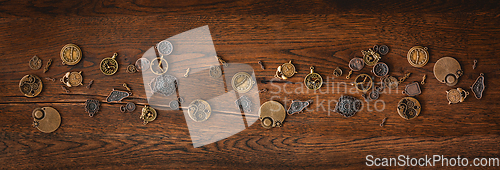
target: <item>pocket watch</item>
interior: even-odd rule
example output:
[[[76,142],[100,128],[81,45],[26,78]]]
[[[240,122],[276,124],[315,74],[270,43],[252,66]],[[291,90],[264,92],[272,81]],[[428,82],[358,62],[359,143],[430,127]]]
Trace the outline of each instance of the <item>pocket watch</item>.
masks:
[[[41,80],[38,76],[34,75],[26,75],[20,80],[19,84],[19,88],[22,93],[27,97],[35,97],[41,93],[43,86],[43,84]]]
[[[366,65],[371,66],[375,65],[380,59],[381,59],[380,54],[379,54],[375,52],[371,49],[367,50],[369,51],[361,51],[363,55],[363,61],[364,61]]]
[[[159,42],[156,47],[157,47],[159,53],[162,55],[166,56],[171,54],[173,50],[173,46],[172,43],[166,40],[162,40],[164,41]]]
[[[388,65],[382,62],[379,62],[373,67],[372,72],[373,74],[374,72],[374,75],[378,77],[382,77],[387,75],[389,71],[389,67],[387,66]]]
[[[82,85],[83,79],[82,74],[81,76],[82,71],[78,72],[68,72],[59,80],[68,87],[74,87]]]
[[[426,65],[429,59],[429,55],[427,51],[427,47],[418,46],[414,46],[409,50],[407,55],[407,59],[410,64],[415,67],[422,67]]]
[[[111,58],[105,58],[101,61],[100,65],[100,69],[103,74],[108,75],[112,75],[116,73],[118,69],[119,66],[118,63],[115,58],[116,58],[118,54],[116,53],[115,52]]]
[[[75,65],[80,61],[82,57],[82,53],[80,48],[77,45],[73,44],[66,44],[62,49],[60,53],[60,55],[62,62],[63,65]]]
[[[459,62],[455,59],[451,57],[445,57],[441,58],[435,63],[433,71],[436,78],[439,82],[444,83],[449,86],[453,86],[457,84],[458,83],[458,79],[463,73]]]
[[[470,93],[466,91],[461,88],[456,88],[458,89],[453,89],[446,91],[447,95],[447,99],[449,102],[449,104],[455,104],[461,102],[463,102],[465,99],[469,94]]]
[[[42,108],[35,108],[32,113],[32,117],[34,118],[33,126],[35,127],[42,132],[46,133],[50,133],[53,132],[59,128],[61,122],[61,118],[59,112],[55,109],[51,107],[44,107]]]
[[[481,99],[483,94],[483,92],[485,88],[484,81],[484,74],[482,73],[480,73],[480,75],[476,80],[472,86],[470,87],[472,91],[474,94],[474,95],[477,99]]]
[[[200,99],[196,99],[189,104],[188,109],[188,114],[191,119],[196,122],[203,122],[207,120],[211,115],[211,107],[207,101]]]
[[[397,110],[400,116],[404,119],[409,120],[414,118],[418,116],[421,110],[421,106],[418,100],[412,97],[405,97],[401,99],[398,104]]]
[[[290,59],[289,63],[285,63],[278,67],[275,76],[276,78],[285,79],[287,79],[291,77],[296,73],[297,73],[294,65],[293,65],[291,60]]]
[[[239,93],[245,93],[249,91],[253,86],[254,83],[255,85],[255,82],[251,76],[251,75],[245,72],[237,72],[232,78],[232,79],[231,83],[234,90]]]
[[[273,101],[267,101],[260,106],[258,114],[259,115],[259,119],[261,122],[262,127],[269,129],[273,127],[281,127],[283,123],[286,116],[286,112],[283,106],[279,102]]]
[[[310,72],[304,79],[304,83],[308,89],[312,90],[316,90],[320,88],[321,88],[322,84],[323,84],[323,80],[320,74],[314,72],[314,68],[312,65],[310,68]]]

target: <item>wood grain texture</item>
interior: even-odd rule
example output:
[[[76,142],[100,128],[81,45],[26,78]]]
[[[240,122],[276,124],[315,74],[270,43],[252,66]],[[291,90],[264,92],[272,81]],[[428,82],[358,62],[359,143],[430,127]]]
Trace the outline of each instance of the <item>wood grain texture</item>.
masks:
[[[496,1],[364,1],[360,0],[337,2],[315,0],[279,1],[248,0],[235,2],[218,0],[200,1],[72,1],[26,1],[0,1],[0,101],[0,167],[10,169],[74,169],[78,168],[93,169],[128,168],[133,169],[156,168],[250,169],[263,168],[341,168],[358,169],[366,167],[366,154],[382,157],[439,155],[469,157],[469,162],[476,157],[499,157],[500,109],[499,53],[500,45],[500,4]],[[258,94],[261,103],[273,99],[288,106],[292,99],[315,100],[309,111],[286,117],[283,127],[266,130],[257,123],[247,125],[247,129],[225,139],[194,149],[183,111],[159,110],[158,119],[146,125],[142,124],[139,111],[147,101],[141,74],[126,74],[126,65],[133,63],[155,44],[167,38],[208,24],[218,56],[229,62],[247,64],[253,67],[257,80],[271,79],[279,65],[292,59],[299,73],[288,81],[302,82],[312,65],[327,83],[318,91],[304,90],[303,84],[266,84],[258,82],[256,88],[267,88],[270,92]],[[345,77],[349,60],[375,44],[387,44],[391,51],[381,60],[389,65],[391,75],[400,77],[407,72],[413,73],[398,90],[383,94],[374,109],[374,102],[366,103],[364,109],[350,119],[331,112],[339,96],[353,92],[350,85],[345,87],[339,83],[351,83]],[[444,56],[454,57],[460,62],[464,73],[455,87],[469,88],[481,72],[485,74],[486,88],[483,98],[479,101],[471,95],[462,104],[448,105],[445,91],[451,89],[434,78],[432,71],[435,61]],[[409,82],[421,80],[423,74],[427,75],[426,85],[421,86],[423,93],[417,97],[423,109],[419,117],[410,121],[400,118],[396,110],[397,103],[404,95],[400,93]],[[62,115],[61,127],[53,133],[45,134],[32,127],[31,112],[35,107],[54,106]],[[133,89],[134,95],[120,103],[102,103],[100,112],[92,119],[84,110],[85,100],[92,98],[104,101],[112,88],[121,89],[124,81]],[[83,71],[84,84],[94,79],[93,88],[75,87],[67,94],[62,91],[60,82],[47,81],[44,77],[60,78],[67,71]],[[18,82],[25,74],[35,74],[42,78],[44,89],[37,98],[26,98],[19,91]],[[69,43],[75,43],[82,49],[84,58],[76,66],[63,66],[59,57],[60,48]],[[430,62],[422,68],[414,68],[407,62],[406,53],[415,44],[429,47]],[[112,56],[117,51],[120,70],[114,76],[105,76],[99,70],[99,63],[103,58]],[[45,64],[51,57],[54,61],[48,73],[28,68],[28,61],[34,55],[39,56]],[[130,100],[139,105],[133,113],[120,113],[119,107]],[[185,72],[185,68],[171,67],[169,72],[180,78]],[[345,72],[342,77],[334,78],[331,72],[338,66]],[[200,90],[200,95],[213,95],[214,91]],[[371,66],[353,74],[370,73]],[[262,60],[267,69],[261,70],[257,60]],[[389,118],[382,129],[379,125],[384,117]],[[478,67],[472,70],[473,59],[478,59]],[[221,104],[234,104],[233,101],[221,101]],[[221,113],[237,117],[241,114]],[[360,99],[361,94],[350,94]],[[187,96],[187,101],[197,96]]]

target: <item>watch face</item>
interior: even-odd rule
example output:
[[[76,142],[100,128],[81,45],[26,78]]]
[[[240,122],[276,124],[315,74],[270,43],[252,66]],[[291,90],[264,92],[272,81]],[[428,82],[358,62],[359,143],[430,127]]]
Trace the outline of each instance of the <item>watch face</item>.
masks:
[[[408,61],[412,66],[417,67],[422,67],[426,65],[429,59],[429,56],[427,51],[427,47],[416,46],[412,48],[411,48],[408,53],[407,56]]]
[[[157,44],[157,48],[159,53],[166,56],[167,55],[171,54],[172,50],[173,52],[173,47],[172,43],[168,42],[170,41],[164,40]]]
[[[61,51],[60,56],[63,62],[63,65],[74,65],[78,63],[81,59],[82,57],[82,53],[79,47],[74,44],[68,44],[64,46]]]

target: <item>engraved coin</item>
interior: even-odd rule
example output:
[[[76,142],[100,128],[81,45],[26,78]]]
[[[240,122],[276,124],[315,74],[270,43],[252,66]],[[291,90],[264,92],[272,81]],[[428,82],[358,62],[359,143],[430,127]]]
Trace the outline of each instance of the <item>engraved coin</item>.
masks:
[[[213,78],[217,78],[221,77],[222,73],[222,71],[220,65],[214,65],[216,66],[211,66],[209,71],[209,75]]]
[[[449,102],[449,104],[452,104],[459,103],[461,98],[460,92],[456,89],[452,89],[448,91],[446,91],[447,93],[447,99]]]
[[[378,48],[378,52],[382,55],[386,55],[389,51],[389,47],[385,45],[382,45]]]
[[[205,101],[200,99],[196,99],[189,104],[188,109],[188,114],[191,119],[196,122],[201,122],[205,121],[210,117],[211,113],[211,108],[208,102]]]
[[[251,75],[245,72],[237,72],[232,78],[232,79],[231,83],[234,90],[239,93],[245,93],[249,91],[253,86],[254,83],[255,85],[255,82],[251,76]]]
[[[282,64],[281,68],[281,72],[284,76],[288,78],[292,77],[296,72],[297,74],[295,67],[291,62],[291,61],[288,63],[286,63]]]
[[[158,52],[162,55],[168,56],[167,55],[171,54],[172,50],[173,52],[173,47],[172,43],[166,40],[164,40],[157,44],[157,46]]]
[[[334,112],[336,112],[347,118],[347,117],[351,117],[355,115],[361,108],[362,106],[362,101],[351,96],[344,95],[340,97],[335,107]]]
[[[150,61],[148,59],[144,58],[140,58],[135,62],[135,66],[139,71],[148,70],[150,66]]]
[[[80,61],[82,57],[82,53],[80,48],[77,45],[73,44],[66,44],[62,49],[60,53],[60,56],[62,60],[62,64],[65,65],[75,65]]]
[[[150,122],[156,119],[157,115],[157,113],[155,109],[147,105],[145,105],[142,110],[140,118],[141,119],[145,122],[142,123],[145,124],[145,125]]]
[[[349,63],[349,68],[353,71],[359,71],[364,67],[364,63],[363,59],[355,57],[356,58],[351,59]]]
[[[101,61],[100,65],[100,69],[103,74],[107,75],[111,75],[115,74],[118,70],[119,65],[115,58],[116,58],[118,54],[117,53],[113,53],[115,54],[110,58],[105,58]]]
[[[427,47],[417,46],[413,47],[408,51],[407,57],[408,61],[412,66],[417,67],[422,67],[426,65],[429,59],[429,55],[427,51]]]
[[[36,56],[36,55],[32,57],[29,62],[29,67],[34,70],[37,70],[41,68],[42,64],[42,60],[40,59]]]
[[[363,55],[363,61],[364,61],[366,65],[371,66],[375,65],[381,58],[379,53],[374,52],[372,49],[367,50],[369,51],[361,51]]]
[[[34,109],[33,114],[34,121],[33,123],[36,128],[42,132],[46,133],[50,133],[53,132],[59,128],[61,122],[61,118],[59,112],[55,109],[51,107],[44,107],[42,108],[38,108]]]
[[[157,58],[152,60],[150,64],[150,68],[153,73],[157,75],[161,75],[167,72],[168,70],[168,62],[162,57],[157,57]]]
[[[20,80],[19,87],[21,92],[27,97],[35,97],[41,93],[43,86],[43,84],[40,78],[35,75],[26,75]]]
[[[165,96],[169,96],[175,93],[177,88],[177,78],[171,75],[167,74],[163,74],[151,80],[150,85],[151,90],[153,93],[157,93],[162,94]]]
[[[258,114],[261,121],[261,124],[264,128],[269,129],[273,127],[281,127],[283,123],[286,116],[286,112],[285,109],[281,103],[274,101],[267,101],[260,106]]]
[[[387,66],[388,65],[382,62],[379,62],[373,67],[372,72],[378,77],[382,77],[387,75],[389,71],[389,67]]]
[[[407,120],[412,119],[418,116],[421,110],[421,106],[418,100],[412,97],[404,97],[399,101],[397,109],[398,112],[401,117]]]
[[[312,65],[310,68],[310,72],[304,79],[304,83],[308,89],[312,90],[316,90],[320,88],[321,88],[322,84],[323,84],[323,80],[321,76],[317,73],[314,73],[314,68]]]
[[[169,104],[169,105],[172,110],[179,110],[179,101],[176,100],[172,100]]]

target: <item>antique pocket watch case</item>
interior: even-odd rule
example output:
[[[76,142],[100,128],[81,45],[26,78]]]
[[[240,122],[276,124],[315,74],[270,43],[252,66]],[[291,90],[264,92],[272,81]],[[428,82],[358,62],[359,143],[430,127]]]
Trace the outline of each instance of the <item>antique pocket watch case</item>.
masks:
[[[397,110],[400,116],[404,119],[409,120],[414,118],[418,116],[421,110],[421,106],[418,100],[412,97],[405,97],[401,99],[398,104]]]
[[[320,74],[314,72],[314,68],[312,65],[310,68],[310,72],[304,79],[304,83],[308,89],[312,90],[316,90],[320,88],[321,88],[322,84],[323,84],[323,80]]]
[[[32,115],[34,119],[33,125],[39,130],[42,132],[46,133],[50,133],[54,131],[59,128],[61,122],[61,118],[59,112],[55,109],[51,107],[44,107],[42,108],[37,108],[33,110]]]
[[[440,59],[435,63],[433,71],[436,78],[439,82],[444,83],[449,86],[453,86],[457,84],[458,83],[458,79],[463,73],[463,72],[459,63],[457,60],[451,57],[444,57]]]
[[[43,86],[43,84],[40,78],[35,75],[26,75],[20,80],[19,87],[20,91],[27,97],[35,97],[41,93]]]
[[[81,60],[82,56],[82,52],[80,48],[77,45],[73,44],[66,44],[62,49],[60,53],[60,55],[62,62],[63,65],[75,65]]]
[[[461,88],[456,88],[458,89],[453,89],[446,91],[447,95],[447,99],[449,102],[449,104],[455,104],[461,102],[463,102],[465,99],[469,94],[470,93],[466,91]]]
[[[268,101],[264,103],[263,103],[259,109],[258,115],[261,122],[262,127],[269,129],[273,127],[281,127],[286,116],[286,112],[283,106],[279,102],[273,101]]]
[[[82,74],[81,76],[82,71],[78,72],[68,72],[59,80],[68,87],[74,87],[78,86],[83,85],[83,79]]]
[[[415,67],[422,67],[426,65],[428,63],[429,59],[429,54],[427,51],[427,47],[418,46],[414,46],[409,50],[407,55],[407,59],[410,64]]]
[[[103,74],[107,75],[111,75],[115,74],[118,70],[119,65],[115,58],[116,58],[118,54],[116,53],[115,52],[111,58],[105,58],[101,61],[100,65],[100,69]]]

